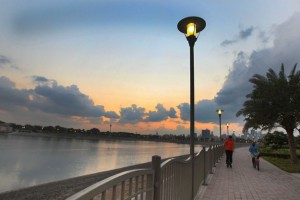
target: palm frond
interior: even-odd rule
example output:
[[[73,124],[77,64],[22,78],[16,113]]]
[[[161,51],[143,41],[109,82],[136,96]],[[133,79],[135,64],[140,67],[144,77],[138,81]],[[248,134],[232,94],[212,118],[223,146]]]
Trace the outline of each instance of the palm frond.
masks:
[[[278,80],[279,77],[278,76],[274,70],[270,68],[267,73],[266,76],[269,82],[270,81],[274,81]]]
[[[281,81],[286,80],[285,69],[284,71],[284,66],[282,63],[281,68],[279,72],[279,79],[283,80]]]
[[[295,75],[297,64],[298,63],[296,63],[291,71],[289,76],[291,76]]]
[[[295,126],[296,122],[300,122],[300,71],[296,71],[296,64],[287,79],[284,68],[284,65],[282,64],[278,74],[274,70],[270,68],[265,76],[257,74],[253,75],[253,77],[249,79],[249,82],[253,84],[253,89],[251,93],[247,94],[246,98],[247,98],[242,107],[236,114],[236,116],[245,116],[245,122],[244,129],[255,128],[260,127],[263,129],[269,130],[275,127],[279,124],[282,127],[286,127]]]

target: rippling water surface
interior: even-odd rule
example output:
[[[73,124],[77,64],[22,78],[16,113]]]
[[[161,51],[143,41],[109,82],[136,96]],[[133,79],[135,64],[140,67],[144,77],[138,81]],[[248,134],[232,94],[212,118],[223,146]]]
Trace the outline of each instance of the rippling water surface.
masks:
[[[109,140],[87,140],[69,139],[55,138],[35,137],[8,135],[0,135],[0,192],[31,186],[52,181],[64,179],[98,172],[122,167],[151,161],[152,155],[159,155],[163,158],[186,154],[189,154],[189,145],[157,142],[139,141]]]

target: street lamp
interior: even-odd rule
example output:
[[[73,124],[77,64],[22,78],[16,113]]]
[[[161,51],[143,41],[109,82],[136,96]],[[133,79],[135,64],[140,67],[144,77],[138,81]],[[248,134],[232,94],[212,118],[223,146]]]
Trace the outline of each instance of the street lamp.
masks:
[[[229,124],[230,123],[226,123],[227,129],[227,137],[229,134],[229,130],[228,132]]]
[[[215,111],[218,113],[219,118],[219,122],[220,134],[220,144],[221,142],[221,117],[222,113],[224,110],[219,109]]]
[[[187,17],[179,21],[177,27],[180,32],[184,33],[188,41],[190,48],[190,152],[192,163],[192,195],[194,195],[194,136],[195,130],[194,115],[195,117],[194,106],[194,45],[201,31],[205,28],[206,24],[206,23],[202,18],[193,16],[191,17]]]

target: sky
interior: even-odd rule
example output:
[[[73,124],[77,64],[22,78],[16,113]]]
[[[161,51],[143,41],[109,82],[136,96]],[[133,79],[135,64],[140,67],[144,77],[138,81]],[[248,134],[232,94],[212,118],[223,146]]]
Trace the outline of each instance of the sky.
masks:
[[[53,125],[85,129],[98,128],[102,131],[109,131],[112,124],[112,131],[122,131],[143,134],[189,134],[189,110],[190,94],[189,47],[185,36],[177,30],[177,23],[183,18],[190,16],[199,16],[206,21],[206,28],[201,32],[195,45],[195,129],[198,134],[204,129],[212,130],[215,135],[219,134],[218,116],[216,110],[220,108],[224,110],[222,117],[222,131],[226,132],[226,123],[229,123],[229,133],[240,134],[244,123],[242,117],[236,118],[236,112],[242,108],[246,96],[252,89],[249,79],[255,74],[265,74],[270,67],[278,71],[283,62],[288,73],[293,66],[300,61],[300,0],[252,0],[229,0],[225,1],[209,0],[198,1],[192,0],[188,1],[129,0],[125,1],[115,0],[1,0],[0,13],[0,121],[46,126]]]

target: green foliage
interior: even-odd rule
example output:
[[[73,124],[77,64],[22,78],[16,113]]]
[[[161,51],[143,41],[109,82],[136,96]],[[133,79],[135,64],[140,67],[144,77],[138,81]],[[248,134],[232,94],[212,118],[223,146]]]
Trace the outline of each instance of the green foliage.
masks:
[[[275,149],[281,148],[283,146],[281,145],[286,145],[288,144],[288,140],[287,135],[282,132],[276,131],[272,133],[268,133],[264,138],[264,141],[263,141],[265,145],[270,146],[271,146]]]
[[[283,154],[287,154],[288,156],[289,152],[289,148],[288,147],[284,148],[286,147],[275,149],[271,147],[273,146],[267,146],[263,145],[262,147],[260,144],[259,150],[260,152],[265,153]],[[296,151],[297,155],[300,155],[300,149],[297,149]]]
[[[300,135],[299,135],[295,138],[296,140],[297,145],[299,145],[300,145]],[[299,147],[300,146],[298,146],[298,147]]]
[[[290,159],[285,159],[273,157],[266,157],[264,156],[263,158],[283,170],[290,173],[300,173],[300,163],[296,164],[293,164]]]
[[[265,153],[269,153],[273,152],[273,150],[271,146],[264,146],[266,147],[261,147],[259,148],[260,152]]]
[[[288,77],[285,75],[284,66],[282,65],[281,69],[277,75],[273,69],[269,69],[265,77],[256,73],[249,81],[253,84],[254,89],[251,93],[247,95],[247,99],[244,103],[243,108],[237,112],[237,116],[244,115],[246,123],[243,129],[246,130],[252,127],[255,128],[269,129],[270,130],[279,125],[284,128],[287,132],[292,131],[296,128],[300,121],[300,71],[296,71],[296,64]]]
[[[291,160],[295,163],[297,163],[296,147],[293,134],[294,130],[300,125],[300,71],[296,71],[296,64],[293,68],[288,76],[286,76],[283,64],[278,74],[273,69],[269,69],[265,76],[256,74],[249,80],[253,85],[254,88],[252,92],[246,96],[247,100],[243,103],[243,108],[236,113],[237,117],[242,115],[245,117],[244,132],[250,128],[266,130],[271,130],[279,126],[285,129],[287,133],[290,148]]]

